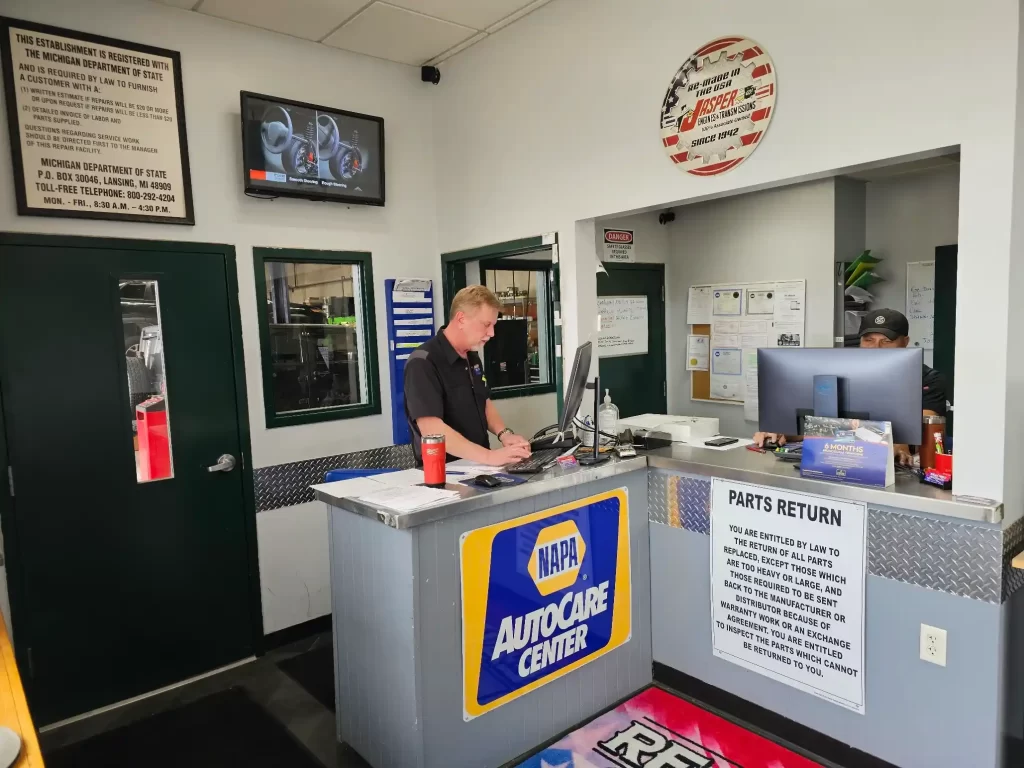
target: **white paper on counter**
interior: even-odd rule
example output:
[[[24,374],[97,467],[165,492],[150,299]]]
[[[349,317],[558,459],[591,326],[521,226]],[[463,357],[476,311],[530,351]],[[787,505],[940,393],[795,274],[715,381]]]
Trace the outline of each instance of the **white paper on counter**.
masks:
[[[708,324],[712,322],[712,289],[709,287],[690,287],[689,292],[687,310],[687,325]]]
[[[376,476],[351,478],[327,483],[310,486],[315,491],[321,491],[336,498],[357,498],[365,494],[385,489],[387,486],[377,481]]]
[[[451,500],[459,497],[459,492],[418,486],[388,488],[359,497],[361,501],[372,506],[382,506],[398,511],[407,512]]]

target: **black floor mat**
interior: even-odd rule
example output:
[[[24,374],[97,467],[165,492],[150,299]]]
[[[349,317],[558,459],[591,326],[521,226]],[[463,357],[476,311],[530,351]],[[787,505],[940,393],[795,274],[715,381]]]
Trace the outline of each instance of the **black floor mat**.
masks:
[[[326,707],[335,712],[334,670],[333,665],[333,646],[326,644],[278,663],[279,668],[290,676]]]
[[[45,755],[46,768],[172,768],[235,768],[240,765],[249,768],[324,768],[287,730],[238,688],[231,688],[183,706],[53,751]]]

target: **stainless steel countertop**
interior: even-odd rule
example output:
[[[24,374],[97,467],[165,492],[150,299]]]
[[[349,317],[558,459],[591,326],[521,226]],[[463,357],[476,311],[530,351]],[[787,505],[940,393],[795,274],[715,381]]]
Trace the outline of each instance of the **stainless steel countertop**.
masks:
[[[717,451],[679,444],[669,447],[646,452],[650,467],[721,478],[844,499],[875,505],[969,520],[997,523],[1003,519],[1003,505],[999,502],[954,496],[949,492],[921,482],[914,476],[897,471],[895,485],[884,488],[846,484],[802,477],[792,463],[780,461],[771,456],[740,448],[724,451]]]
[[[347,511],[377,520],[393,528],[404,529],[472,512],[492,506],[503,504],[544,493],[561,490],[586,483],[634,471],[647,469],[647,459],[644,455],[626,459],[612,458],[597,466],[554,467],[540,474],[529,476],[526,483],[489,490],[476,488],[459,483],[448,483],[445,489],[457,491],[460,497],[449,502],[407,512],[400,512],[369,505],[359,499],[337,497],[322,490],[316,490],[317,499]]]
[[[965,520],[998,523],[1004,518],[1002,502],[954,496],[949,492],[922,483],[914,476],[897,472],[895,484],[886,488],[852,485],[801,477],[792,463],[779,461],[770,455],[757,453],[741,448],[719,451],[675,443],[672,447],[649,451],[630,459],[610,458],[608,462],[592,467],[556,467],[531,477],[523,484],[490,490],[479,489],[459,483],[449,483],[445,488],[459,492],[459,498],[449,502],[408,512],[398,512],[369,505],[359,499],[342,498],[317,489],[316,494],[318,499],[336,507],[377,520],[393,528],[406,529],[544,493],[558,490],[648,467],[769,486],[915,512],[927,513]]]

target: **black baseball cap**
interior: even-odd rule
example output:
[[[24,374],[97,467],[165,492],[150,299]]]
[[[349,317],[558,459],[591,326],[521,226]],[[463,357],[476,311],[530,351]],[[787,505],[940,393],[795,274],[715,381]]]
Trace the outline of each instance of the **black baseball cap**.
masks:
[[[869,310],[863,317],[859,337],[871,333],[879,333],[892,340],[902,337],[909,336],[909,324],[907,318],[899,311],[887,308]]]

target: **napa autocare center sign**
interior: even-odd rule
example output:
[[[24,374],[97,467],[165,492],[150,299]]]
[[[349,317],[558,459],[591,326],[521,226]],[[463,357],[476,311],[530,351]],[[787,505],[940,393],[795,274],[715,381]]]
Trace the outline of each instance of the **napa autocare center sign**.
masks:
[[[469,720],[489,712],[579,668],[629,641],[632,613],[627,488],[621,488],[463,534],[460,540],[462,618],[464,719]]]
[[[712,491],[712,634],[714,655],[854,711],[864,714],[864,602],[866,509],[865,504],[716,479]]]
[[[194,224],[182,95],[180,55],[176,52],[57,28],[0,18],[0,44],[19,214]]]

